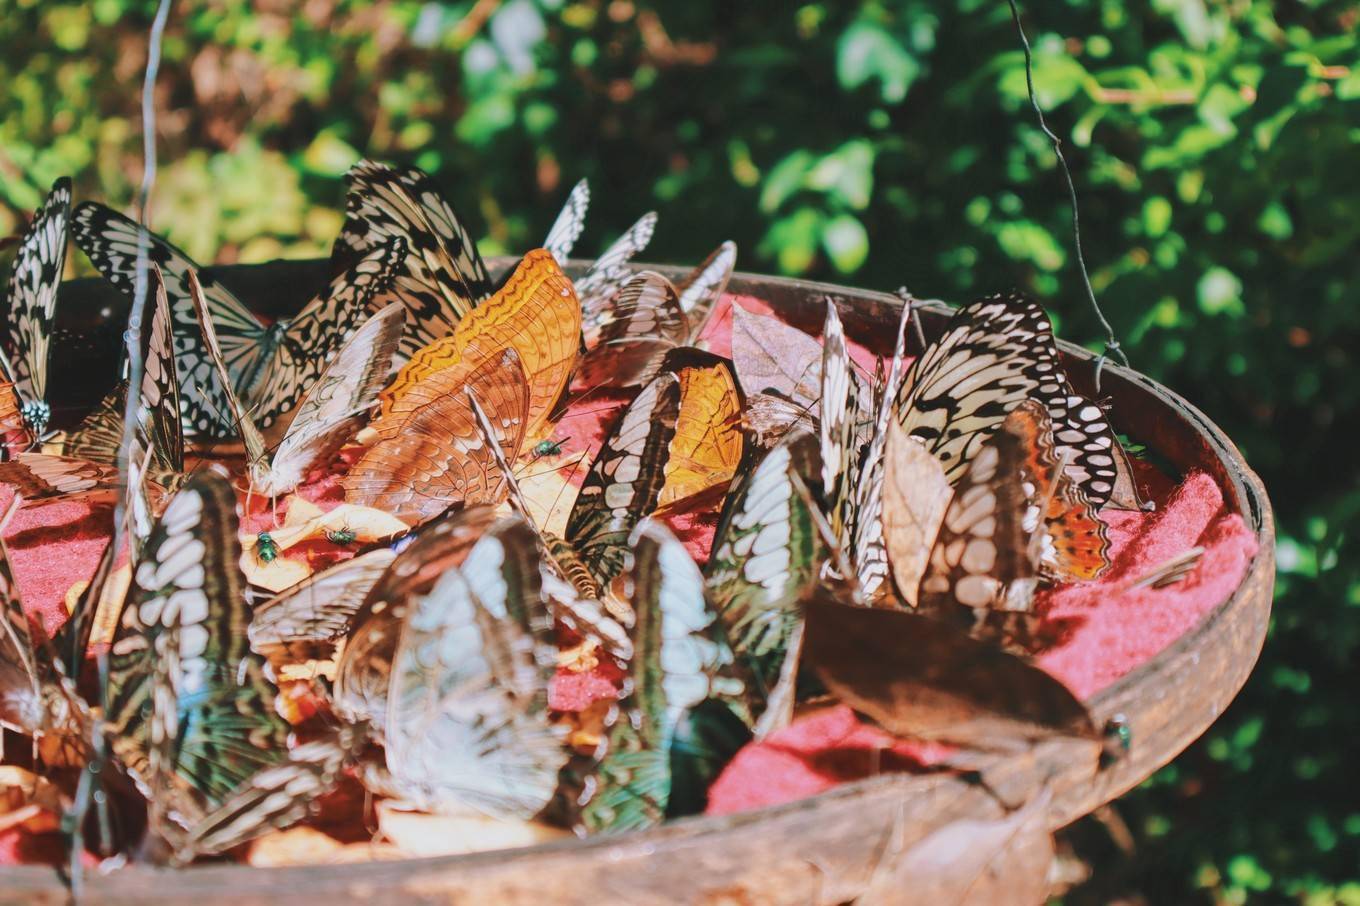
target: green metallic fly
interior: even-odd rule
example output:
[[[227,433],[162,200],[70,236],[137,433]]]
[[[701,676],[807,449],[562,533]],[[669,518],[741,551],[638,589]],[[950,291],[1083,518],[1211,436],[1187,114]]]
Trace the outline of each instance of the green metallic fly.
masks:
[[[268,532],[261,532],[257,535],[256,548],[256,553],[259,559],[264,563],[272,563],[277,557],[279,552],[276,542]]]
[[[539,442],[532,448],[532,452],[534,459],[538,459],[548,456],[560,455],[562,452],[562,442],[549,439],[546,439]]]

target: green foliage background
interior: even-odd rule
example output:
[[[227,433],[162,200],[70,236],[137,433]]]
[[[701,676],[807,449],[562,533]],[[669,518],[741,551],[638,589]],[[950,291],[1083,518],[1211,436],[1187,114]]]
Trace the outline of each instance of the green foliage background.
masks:
[[[649,258],[694,262],[725,237],[740,242],[742,268],[814,276],[953,299],[1017,284],[1045,298],[1070,338],[1096,340],[1073,267],[1066,200],[1052,155],[1026,107],[1022,58],[1002,0],[771,3],[344,0],[176,2],[158,93],[161,166],[153,223],[204,261],[324,255],[339,226],[343,172],[361,153],[414,163],[433,173],[485,238],[484,251],[524,250],[543,234],[571,182],[589,176],[595,195],[583,250],[591,252],[650,206],[663,215]],[[1137,852],[1071,898],[1085,902],[1125,893],[1152,901],[1360,903],[1360,797],[1355,779],[1360,612],[1358,456],[1334,429],[1360,416],[1360,379],[1354,371],[1360,294],[1360,3],[1313,0],[1034,0],[1026,5],[1040,95],[1067,146],[1078,179],[1094,283],[1136,366],[1180,390],[1226,428],[1266,480],[1279,516],[1279,596],[1266,653],[1246,691],[1204,740],[1117,806],[1133,831]],[[0,237],[14,231],[58,174],[74,173],[79,195],[127,205],[140,172],[138,97],[152,4],[141,0],[0,0]]]

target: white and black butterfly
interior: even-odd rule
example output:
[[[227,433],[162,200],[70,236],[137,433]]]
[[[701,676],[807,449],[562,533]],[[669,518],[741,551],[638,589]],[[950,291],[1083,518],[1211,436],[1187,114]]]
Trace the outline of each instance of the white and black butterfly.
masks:
[[[232,389],[251,411],[259,427],[268,427],[296,406],[300,395],[320,374],[351,329],[378,304],[395,279],[408,251],[405,240],[398,238],[371,249],[294,316],[264,325],[234,294],[167,241],[148,233],[150,260],[160,268],[171,308],[185,435],[192,437],[221,437],[230,434],[233,421],[221,379],[204,348],[190,291],[189,274],[196,274],[216,331]],[[104,206],[87,202],[76,207],[71,223],[75,241],[106,278],[130,295],[135,277],[139,228],[134,221]]]
[[[572,251],[583,230],[590,200],[590,193],[587,181],[583,178],[574,186],[558,216],[551,227],[541,247],[546,248],[554,257],[560,266],[565,267]]]
[[[399,365],[427,344],[450,334],[456,322],[493,293],[493,283],[470,233],[429,175],[416,168],[397,168],[370,160],[361,160],[347,173],[346,222],[332,250],[332,273],[339,275],[363,257],[396,238],[405,241],[410,252],[395,282],[393,297],[382,301],[400,301],[409,311],[398,355]]]
[[[64,267],[72,193],[70,178],[62,177],[55,182],[50,193],[23,235],[10,274],[5,312],[6,327],[0,345],[0,375],[14,387],[24,428],[36,439],[45,434],[52,411],[46,397],[47,385],[48,351],[53,331],[57,294]]]

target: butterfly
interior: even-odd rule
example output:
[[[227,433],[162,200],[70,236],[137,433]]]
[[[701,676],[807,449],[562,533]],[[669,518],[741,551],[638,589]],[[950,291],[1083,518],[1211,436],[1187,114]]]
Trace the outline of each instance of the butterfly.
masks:
[[[494,284],[469,232],[429,175],[415,168],[398,168],[364,159],[353,166],[347,174],[346,221],[332,251],[332,273],[339,274],[393,239],[403,240],[411,251],[393,289],[393,296],[408,307],[407,325],[398,351],[399,361],[404,361],[421,348],[450,334],[457,323],[490,295]]]
[[[473,505],[445,515],[422,526],[377,579],[350,620],[350,631],[337,665],[332,699],[335,712],[350,722],[371,724],[380,734],[387,715],[387,691],[398,635],[410,602],[430,591],[441,575],[458,567],[472,548],[497,520],[494,507]]]
[[[1028,400],[1011,411],[996,434],[975,455],[944,511],[916,597],[921,611],[965,623],[972,622],[977,633],[999,636],[1021,647],[1031,647],[1038,621],[1032,612],[1034,590],[1043,575],[1064,579],[1095,577],[1108,565],[1108,536],[1092,505],[1069,475],[1060,469],[1047,412],[1039,401]]]
[[[1117,486],[1132,488],[1120,445],[1099,407],[1077,396],[1068,384],[1049,318],[1039,304],[1019,294],[987,296],[958,310],[937,339],[913,363],[896,399],[899,419],[908,433],[921,439],[944,465],[950,482],[957,481],[978,449],[993,435],[1009,412],[1024,399],[1038,399],[1049,409],[1059,446],[1069,452],[1067,469],[1097,508],[1109,500]]]
[[[706,634],[715,617],[705,597],[703,576],[684,546],[661,524],[648,520],[641,523],[629,539],[624,591],[636,616],[632,630],[633,651],[615,719],[607,730],[606,750],[593,773],[593,784],[579,801],[578,825],[588,832],[625,832],[659,824],[669,812],[672,787],[672,744],[684,714],[709,697],[712,678],[728,656],[721,643]]]
[[[267,658],[275,665],[325,659],[332,655],[338,641],[348,634],[353,619],[372,588],[397,556],[389,547],[380,547],[338,563],[305,579],[297,585],[257,605],[253,610],[248,632],[252,649]]]
[[[458,385],[461,380],[507,348],[515,349],[530,388],[531,397],[526,432],[535,439],[542,433],[554,404],[563,392],[578,355],[581,309],[571,283],[548,250],[539,249],[524,256],[502,289],[459,323],[450,336],[434,342],[417,352],[381,394],[382,406],[373,430],[386,438],[401,432],[405,417],[441,396],[444,387]],[[442,384],[429,381],[440,372],[453,372]]]
[[[209,470],[194,475],[165,507],[138,562],[110,651],[108,700],[105,709],[113,753],[152,805],[158,829],[169,836],[172,824],[193,826],[255,775],[286,757],[288,726],[274,711],[275,691],[262,658],[250,651],[247,633],[249,612],[244,595],[235,493],[227,479]]]
[[[507,346],[498,356],[486,360],[467,376],[456,368],[434,373],[422,382],[422,391],[432,399],[406,418],[399,433],[376,441],[342,479],[347,501],[383,510],[413,525],[432,519],[451,506],[499,502],[507,491],[493,456],[481,436],[464,387],[474,388],[493,421],[504,456],[513,463],[522,451],[530,417],[531,391],[515,348]]]
[[[560,267],[566,267],[570,254],[583,231],[590,200],[590,192],[587,180],[582,179],[572,189],[565,204],[550,229],[542,245],[546,249],[552,254]]]
[[[130,296],[134,282],[139,234],[148,237],[150,259],[162,272],[171,310],[184,430],[188,437],[222,437],[232,433],[233,421],[225,390],[228,385],[249,409],[259,428],[266,428],[294,409],[303,390],[314,382],[348,334],[367,311],[376,311],[380,300],[392,286],[409,249],[400,236],[367,252],[294,316],[265,326],[238,298],[174,246],[103,205],[87,202],[76,207],[72,219],[72,232],[77,244],[106,278]],[[224,383],[203,344],[190,285],[190,273],[196,277],[216,331],[229,380]]]
[[[37,453],[22,453],[8,462],[0,462],[0,482],[12,486],[16,494],[27,502],[64,501],[80,501],[93,505],[111,503],[117,496],[120,483],[116,466],[56,455]]]
[[[628,262],[647,247],[654,233],[658,219],[656,212],[646,212],[595,260],[587,271],[574,285],[582,306],[582,326],[587,339],[591,339],[609,317],[609,304],[632,274]]]
[[[816,521],[820,518],[804,488],[820,471],[817,437],[805,432],[789,433],[759,461],[729,496],[705,572],[706,592],[722,625],[744,687],[748,723],[755,724],[775,689],[801,623],[800,601],[818,580],[822,563],[827,559],[826,545]]]
[[[194,274],[190,271],[189,284],[205,345],[221,379],[229,406],[246,448],[248,474],[252,490],[272,499],[295,489],[312,469],[329,462],[360,425],[389,372],[392,357],[400,337],[405,310],[393,303],[369,318],[347,338],[313,384],[303,391],[298,408],[278,446],[270,453],[257,426],[227,382],[227,370],[206,301]]]
[[[706,326],[715,303],[725,288],[735,263],[736,247],[730,242],[717,249],[684,283],[684,290],[679,289],[662,275],[653,271],[643,271],[631,277],[622,287],[609,306],[609,319],[587,334],[585,344],[588,351],[579,368],[579,381],[591,386],[604,385],[627,387],[642,383],[654,376],[665,353],[671,349],[696,343]]]
[[[742,457],[740,402],[727,364],[716,356],[684,348],[668,355],[661,373],[644,386],[615,423],[587,473],[567,521],[565,538],[601,585],[606,586],[622,566],[627,539],[640,520],[663,506],[676,507],[712,488],[729,483]]]
[[[40,437],[46,432],[52,410],[46,399],[48,350],[53,331],[58,288],[64,268],[72,192],[70,178],[63,177],[57,180],[23,236],[11,270],[7,293],[6,328],[0,348],[0,373],[16,395],[23,428],[32,438]],[[13,425],[6,420],[0,424]]]
[[[383,739],[392,791],[425,809],[439,811],[468,806],[490,816],[528,818],[542,811],[557,794],[559,773],[571,754],[564,744],[565,728],[552,722],[548,709],[548,685],[556,670],[557,648],[553,621],[544,598],[532,530],[515,516],[497,523],[473,546],[460,566],[443,573],[429,592],[408,603],[393,661]]]

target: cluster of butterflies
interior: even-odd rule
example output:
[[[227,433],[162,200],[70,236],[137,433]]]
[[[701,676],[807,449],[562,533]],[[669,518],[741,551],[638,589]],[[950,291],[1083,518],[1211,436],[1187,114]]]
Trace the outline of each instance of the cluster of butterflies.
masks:
[[[961,641],[1024,649],[1041,643],[1034,601],[1039,584],[1094,578],[1110,563],[1101,507],[1138,505],[1127,462],[1102,409],[1069,387],[1046,313],[1023,296],[995,296],[968,305],[908,364],[905,339],[914,308],[905,304],[894,355],[870,373],[858,367],[831,302],[820,341],[774,318],[735,308],[730,359],[700,348],[735,265],[736,246],[726,242],[681,281],[629,265],[656,228],[648,213],[574,279],[564,268],[584,225],[589,190],[579,183],[543,244],[495,279],[457,215],[425,173],[363,161],[350,170],[346,223],[332,254],[332,282],[294,317],[267,324],[174,246],[96,202],[71,207],[70,183],[59,181],[20,243],[10,282],[0,398],[1,478],[27,507],[62,499],[112,503],[131,568],[125,593],[114,579],[122,549],[111,543],[71,618],[51,641],[31,629],[0,542],[0,724],[45,742],[42,753],[67,765],[107,757],[144,797],[154,856],[182,864],[300,820],[344,775],[420,809],[551,821],[584,833],[637,829],[702,808],[707,784],[741,744],[784,726],[811,687],[838,688],[832,664],[808,663],[803,642],[811,601],[949,625]],[[137,359],[105,400],[70,432],[50,432],[45,368],[68,232],[107,280],[144,302]],[[241,538],[240,496],[281,499],[349,447],[354,460],[341,477],[346,503],[394,516],[405,528],[262,602],[241,563],[279,556],[268,533]],[[589,465],[560,535],[543,524],[521,483],[524,465],[556,451],[555,427],[575,403],[603,388],[627,399]],[[592,732],[576,732],[548,704],[565,637],[620,666],[618,698]],[[291,664],[331,659],[322,727],[294,728],[277,709],[278,678]],[[666,525],[671,516],[721,513],[711,555],[702,566]],[[92,696],[79,681],[98,624],[111,623],[106,680]],[[240,438],[244,467],[201,466],[219,444]]]

